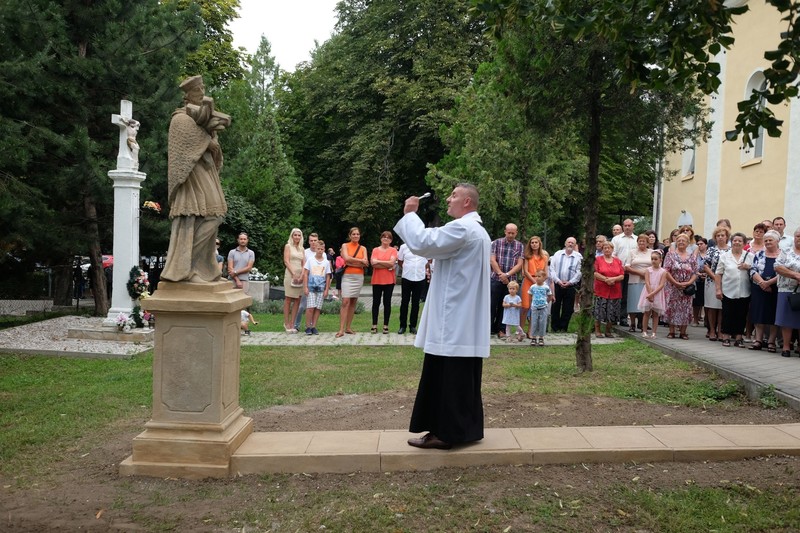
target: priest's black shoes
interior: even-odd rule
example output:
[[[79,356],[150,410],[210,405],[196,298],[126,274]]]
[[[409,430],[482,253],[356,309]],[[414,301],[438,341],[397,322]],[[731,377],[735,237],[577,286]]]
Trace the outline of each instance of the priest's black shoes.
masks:
[[[426,435],[416,438],[412,438],[407,441],[410,446],[426,449],[439,449],[446,450],[450,449],[452,445],[443,441],[431,433],[427,433]]]

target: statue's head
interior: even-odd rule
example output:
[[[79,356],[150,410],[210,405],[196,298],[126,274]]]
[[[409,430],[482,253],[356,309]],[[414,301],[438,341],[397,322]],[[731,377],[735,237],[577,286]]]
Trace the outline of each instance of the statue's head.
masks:
[[[198,105],[202,104],[205,86],[204,87],[202,76],[197,75],[188,78],[181,83],[180,87],[184,92],[184,102]]]

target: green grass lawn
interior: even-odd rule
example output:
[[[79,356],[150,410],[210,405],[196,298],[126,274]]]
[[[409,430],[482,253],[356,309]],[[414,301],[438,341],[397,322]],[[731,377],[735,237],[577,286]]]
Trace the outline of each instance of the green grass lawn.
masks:
[[[112,427],[122,420],[148,416],[152,398],[152,352],[127,360],[64,359],[6,355],[0,357],[0,466],[0,472],[11,473],[19,470],[18,466],[46,462],[49,455],[40,453],[46,447],[63,450],[80,437]],[[710,376],[700,377],[691,365],[670,358],[631,339],[620,344],[593,347],[595,371],[575,376],[574,347],[548,347],[548,357],[522,358],[514,347],[493,347],[491,358],[484,364],[484,392],[491,393],[577,394],[642,399],[652,402],[693,406],[708,404],[740,393],[738,387],[729,383],[721,383]],[[422,358],[421,351],[412,347],[364,347],[354,354],[352,346],[308,347],[252,347],[242,347],[240,378],[240,403],[247,410],[258,410],[274,405],[299,403],[307,399],[342,394],[359,394],[392,390],[413,390],[418,381]]]
[[[626,484],[610,487],[609,503],[567,499],[535,481],[537,468],[525,468],[525,483],[462,470],[432,473],[423,487],[400,476],[357,474],[351,484],[343,476],[340,490],[316,493],[312,477],[281,475],[259,477],[256,492],[238,503],[218,525],[222,529],[249,524],[268,524],[280,517],[294,524],[292,530],[317,530],[322,522],[329,531],[407,531],[413,526],[398,527],[398,516],[406,516],[417,529],[443,531],[465,530],[504,531],[508,522],[521,526],[512,530],[571,530],[597,518],[610,530],[676,531],[788,531],[800,529],[800,498],[794,488],[796,475],[787,472],[787,487],[759,490],[733,486],[650,488]],[[102,446],[105,437],[140,426],[150,415],[152,396],[152,352],[126,360],[65,359],[8,355],[0,356],[0,475],[22,491],[57,471],[60,460],[73,452],[78,441]],[[708,405],[740,394],[739,388],[630,339],[618,344],[593,346],[594,372],[575,374],[574,347],[547,347],[547,357],[519,358],[519,350],[509,346],[496,346],[484,366],[484,392],[561,394],[637,399],[662,404],[693,406]],[[295,404],[310,398],[398,390],[412,390],[418,382],[422,351],[411,347],[285,347],[242,347],[240,403],[249,413],[279,404]],[[181,483],[183,494],[175,497],[174,483],[155,505],[163,511],[150,517],[146,507],[134,513],[133,520],[149,530],[183,529],[179,510],[173,522],[165,523],[163,509],[230,495],[234,481],[216,481],[201,483]],[[120,479],[119,507],[124,509],[128,493],[173,482],[166,480],[151,480],[145,485]],[[558,491],[569,494],[571,485],[591,481],[591,466],[574,465],[575,478]],[[258,315],[259,329],[281,331],[281,315]],[[497,486],[507,487],[488,504],[499,512],[487,513],[485,505],[474,504],[488,487],[497,492]],[[366,312],[357,316],[356,329],[367,331],[371,320]],[[337,316],[328,314],[320,329],[338,326]],[[614,506],[598,518],[593,504]]]

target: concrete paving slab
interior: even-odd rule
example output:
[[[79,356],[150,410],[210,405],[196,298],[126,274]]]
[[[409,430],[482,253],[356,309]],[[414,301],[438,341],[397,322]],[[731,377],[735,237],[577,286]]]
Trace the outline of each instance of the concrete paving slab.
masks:
[[[736,447],[735,443],[723,437],[723,436],[707,427],[687,426],[663,426],[648,429],[648,432],[669,448],[681,448],[685,449],[698,448],[717,448]]]
[[[577,428],[561,427],[557,428],[520,428],[512,430],[513,433],[520,445],[522,449],[541,450],[572,450],[591,449],[592,445],[588,441]]]
[[[593,448],[613,450],[621,450],[637,448],[642,448],[653,449],[664,448],[664,444],[648,432],[646,427],[582,427],[577,430],[590,444]]]
[[[309,454],[326,454],[349,453],[359,454],[368,453],[377,453],[380,436],[379,432],[375,431],[330,431],[315,433],[306,451]]]
[[[797,438],[775,427],[755,426],[710,426],[710,429],[736,445],[742,447],[769,447],[777,449],[782,448],[800,448],[800,439]]]

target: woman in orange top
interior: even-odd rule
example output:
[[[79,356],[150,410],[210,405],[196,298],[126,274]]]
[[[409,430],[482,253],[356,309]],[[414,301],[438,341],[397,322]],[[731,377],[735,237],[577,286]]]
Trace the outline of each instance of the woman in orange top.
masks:
[[[346,266],[342,278],[340,320],[340,329],[336,334],[336,338],[341,337],[346,333],[353,334],[351,327],[359,294],[363,285],[365,268],[369,266],[366,249],[360,243],[360,229],[354,226],[349,232],[349,241],[342,245],[341,254]]]
[[[522,304],[520,323],[526,332],[528,332],[527,321],[528,312],[530,308],[531,300],[531,296],[528,291],[535,282],[535,274],[539,269],[549,272],[548,268],[549,254],[543,249],[541,239],[537,236],[531,236],[524,249],[522,274],[524,278],[521,292]],[[551,288],[551,294],[554,290],[551,280],[544,281]],[[529,334],[527,338],[531,338]]]
[[[393,236],[390,231],[383,231],[381,235],[381,245],[372,250],[371,263],[373,268],[371,281],[373,298],[372,311],[372,333],[377,333],[377,326],[379,309],[382,301],[384,309],[383,318],[383,334],[389,334],[388,326],[391,312],[391,301],[393,290],[395,286],[395,267],[397,263],[397,250],[391,246]]]

